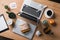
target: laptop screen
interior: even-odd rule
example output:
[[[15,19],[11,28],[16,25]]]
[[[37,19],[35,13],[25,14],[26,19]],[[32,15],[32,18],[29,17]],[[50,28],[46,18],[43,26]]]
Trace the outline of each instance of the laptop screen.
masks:
[[[36,17],[39,17],[41,13],[42,12],[37,10],[39,9],[36,9],[27,5],[24,5],[23,9],[22,10],[23,12],[27,12],[26,13]]]

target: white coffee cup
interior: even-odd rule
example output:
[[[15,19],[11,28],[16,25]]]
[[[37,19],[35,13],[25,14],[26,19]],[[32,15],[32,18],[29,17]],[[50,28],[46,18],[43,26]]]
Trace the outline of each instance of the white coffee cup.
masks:
[[[54,14],[53,10],[48,8],[49,9],[46,9],[44,13],[46,18],[52,18]]]
[[[38,30],[37,32],[36,30],[36,36],[40,36],[41,34],[42,33]]]
[[[13,22],[12,19],[8,19],[7,22],[8,25],[12,25]]]

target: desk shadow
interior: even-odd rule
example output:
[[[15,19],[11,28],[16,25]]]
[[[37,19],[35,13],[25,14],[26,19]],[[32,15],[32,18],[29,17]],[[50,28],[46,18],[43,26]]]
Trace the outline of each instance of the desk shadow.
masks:
[[[13,39],[1,36],[0,35],[0,40],[13,40]]]

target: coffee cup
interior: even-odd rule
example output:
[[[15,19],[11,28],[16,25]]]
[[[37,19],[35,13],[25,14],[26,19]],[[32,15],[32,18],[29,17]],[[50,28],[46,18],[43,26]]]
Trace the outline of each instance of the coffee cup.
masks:
[[[37,32],[36,30],[36,36],[40,36],[41,34],[42,33],[38,30]]]
[[[52,18],[54,14],[53,10],[48,8],[49,9],[46,9],[44,13],[46,18]]]
[[[8,18],[7,23],[9,26],[12,25],[13,21],[12,19],[9,19]]]

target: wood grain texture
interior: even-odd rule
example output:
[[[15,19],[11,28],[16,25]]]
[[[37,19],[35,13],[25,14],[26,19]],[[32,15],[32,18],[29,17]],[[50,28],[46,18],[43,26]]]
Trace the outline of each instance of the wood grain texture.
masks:
[[[60,3],[58,3],[52,2],[48,0],[33,0],[39,3],[41,3],[47,5],[49,9],[50,8],[53,9],[55,13],[55,18],[54,19],[57,24],[56,27],[51,26],[52,31],[54,32],[54,36],[44,34],[43,29],[44,26],[40,23],[38,26],[37,30],[40,30],[41,31],[43,35],[39,37],[38,37],[35,35],[34,34],[33,40],[60,40]],[[19,12],[21,7],[24,0],[0,0],[0,14],[4,14],[4,15],[7,21],[9,19],[8,15],[6,13],[7,10],[4,9],[4,5],[9,5],[9,3],[14,2],[18,3],[17,4],[17,8],[13,10],[10,10],[16,14]],[[6,31],[2,33],[0,33],[1,36],[3,36],[14,39],[15,40],[29,40],[25,38],[16,34],[11,31],[11,27],[9,25],[10,30]],[[29,21],[35,24],[35,22],[33,22],[27,19],[17,16],[17,18],[19,18],[27,21],[28,23]],[[49,19],[45,18],[44,13],[41,19],[41,21],[47,19],[47,20]]]

